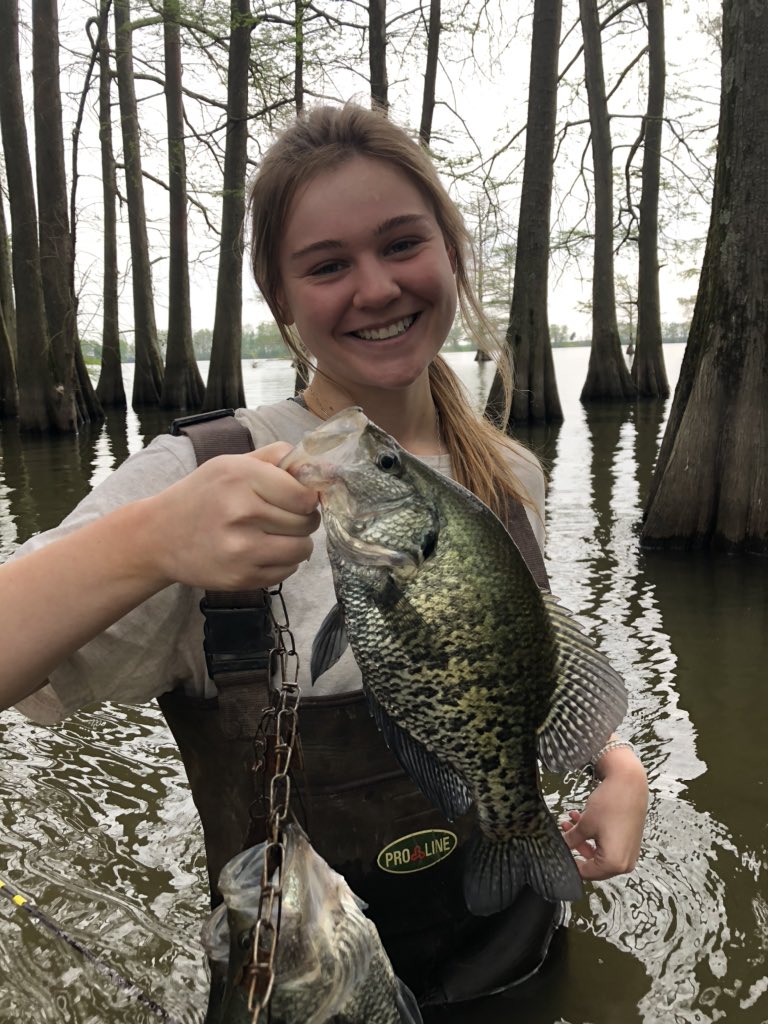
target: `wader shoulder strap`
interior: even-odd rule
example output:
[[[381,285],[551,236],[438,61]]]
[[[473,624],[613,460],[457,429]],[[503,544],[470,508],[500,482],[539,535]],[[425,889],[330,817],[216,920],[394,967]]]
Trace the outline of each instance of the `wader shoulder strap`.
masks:
[[[271,670],[271,652],[274,647],[267,592],[258,590],[236,592],[207,591],[200,606],[205,618],[204,647],[208,673],[217,687],[223,732],[233,738],[246,738],[254,736],[263,711],[269,701]],[[204,413],[174,420],[170,431],[175,435],[183,434],[191,440],[199,465],[220,454],[244,454],[254,449],[250,431],[238,422],[232,409]]]
[[[534,579],[541,589],[549,591],[550,586],[542,552],[534,533],[524,507],[521,502],[508,495],[506,505],[505,525],[516,544]]]

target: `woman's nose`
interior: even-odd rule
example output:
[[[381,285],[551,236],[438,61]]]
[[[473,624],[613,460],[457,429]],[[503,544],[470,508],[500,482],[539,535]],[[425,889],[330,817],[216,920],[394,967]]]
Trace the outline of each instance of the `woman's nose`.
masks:
[[[355,271],[353,306],[360,309],[384,306],[400,296],[401,289],[396,279],[393,266],[383,261],[377,259],[361,260]]]

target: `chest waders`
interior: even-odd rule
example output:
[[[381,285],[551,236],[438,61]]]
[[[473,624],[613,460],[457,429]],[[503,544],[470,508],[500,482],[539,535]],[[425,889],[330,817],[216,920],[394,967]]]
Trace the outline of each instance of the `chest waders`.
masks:
[[[371,716],[362,690],[352,693],[320,697],[302,694],[299,712],[300,756],[292,765],[291,808],[316,849],[366,903],[397,973],[424,1003],[456,1002],[501,990],[532,973],[540,966],[561,916],[561,906],[545,901],[527,887],[510,908],[489,917],[473,917],[464,906],[462,878],[465,844],[472,830],[474,811],[450,823],[423,796],[388,749]],[[200,605],[205,617],[204,644],[208,671],[218,690],[218,697],[198,700],[173,691],[157,699],[177,743],[203,827],[212,906],[221,902],[216,883],[222,866],[245,846],[264,840],[264,822],[251,814],[263,791],[254,771],[254,736],[270,697],[272,636],[265,592],[208,592]],[[172,432],[190,437],[199,464],[216,455],[254,450],[250,433],[228,410],[174,421]],[[522,505],[510,500],[506,523],[539,587],[549,589],[543,558]],[[214,970],[205,1024],[215,1024],[225,976]]]

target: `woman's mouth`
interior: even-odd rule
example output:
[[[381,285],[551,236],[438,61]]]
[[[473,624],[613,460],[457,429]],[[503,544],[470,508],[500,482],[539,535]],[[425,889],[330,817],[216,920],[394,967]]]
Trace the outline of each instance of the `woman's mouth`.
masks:
[[[418,314],[414,314],[400,319],[387,326],[379,328],[366,330],[366,329],[350,332],[354,336],[367,341],[378,341],[389,340],[397,337],[405,333],[413,324],[416,321]]]

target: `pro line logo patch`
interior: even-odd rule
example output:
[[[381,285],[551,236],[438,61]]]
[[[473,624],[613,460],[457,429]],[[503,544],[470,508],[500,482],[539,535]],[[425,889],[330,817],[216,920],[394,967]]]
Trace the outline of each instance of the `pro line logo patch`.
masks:
[[[457,836],[452,832],[440,829],[430,829],[411,834],[397,839],[382,849],[377,858],[378,867],[387,873],[402,874],[416,872],[432,867],[451,854],[457,845]]]

